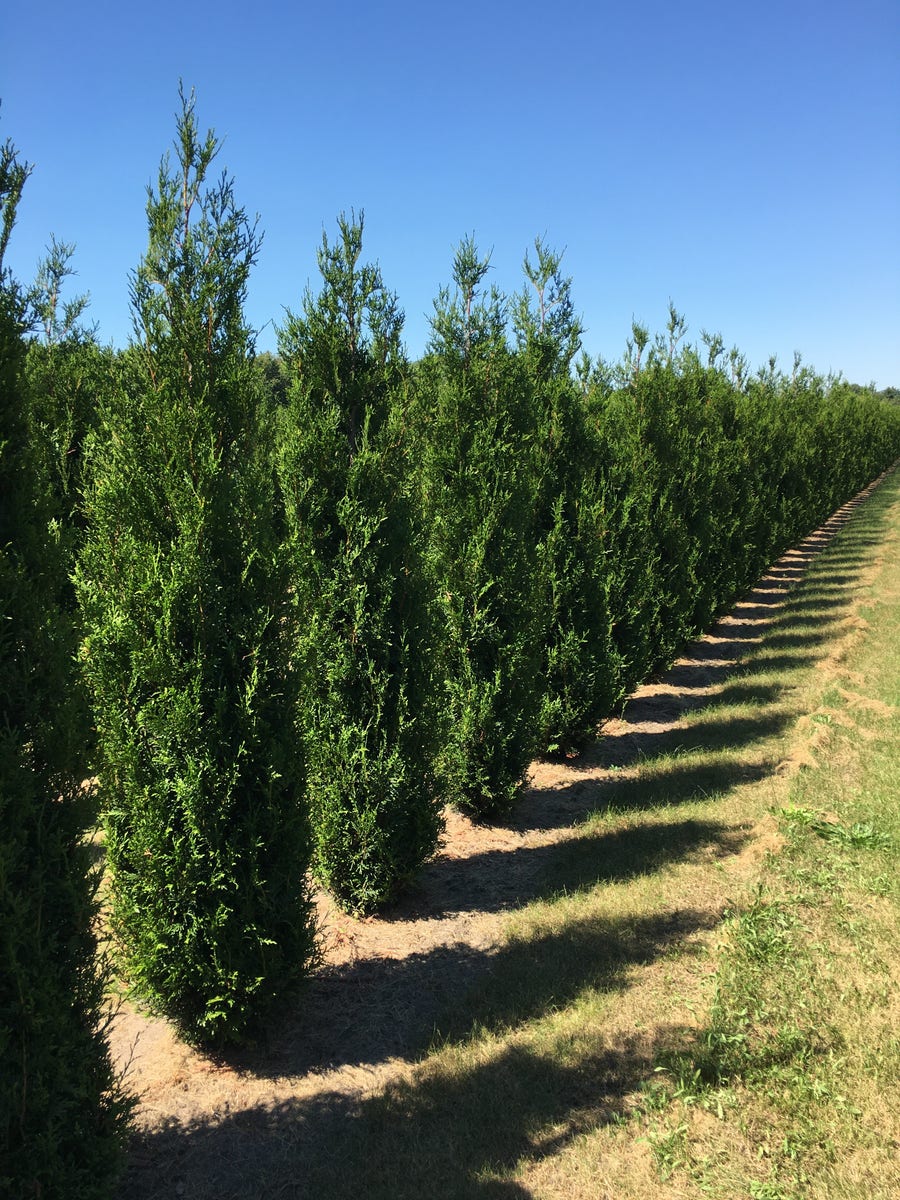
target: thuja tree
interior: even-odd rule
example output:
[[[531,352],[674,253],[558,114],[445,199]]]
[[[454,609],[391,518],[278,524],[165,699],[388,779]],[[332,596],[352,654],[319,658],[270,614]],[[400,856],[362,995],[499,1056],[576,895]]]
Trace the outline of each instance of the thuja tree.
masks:
[[[418,369],[417,388],[420,486],[429,539],[429,555],[445,626],[449,733],[442,764],[451,800],[478,818],[502,814],[515,800],[537,744],[543,686],[541,672],[546,606],[536,538],[538,497],[537,420],[522,362],[506,343],[506,301],[493,289],[483,294],[480,289],[489,266],[471,239],[464,240],[454,257],[454,292],[444,288],[436,299],[429,353]]]
[[[830,460],[833,464],[832,470],[843,483],[844,491],[849,486],[860,488],[878,472],[893,463],[900,451],[900,412],[895,404],[869,389],[861,391],[840,380],[832,380],[827,393],[831,435],[834,440],[833,454]],[[847,430],[854,428],[855,438],[847,437]]]
[[[641,436],[654,461],[651,521],[657,548],[655,579],[659,601],[656,643],[650,669],[666,666],[685,639],[708,621],[730,589],[727,581],[729,564],[722,562],[721,547],[729,547],[734,513],[734,488],[733,465],[723,427],[730,384],[719,376],[713,365],[705,368],[693,350],[687,348],[676,359],[667,361],[652,352],[631,386],[638,413]]]
[[[84,446],[94,425],[99,396],[110,384],[115,371],[114,351],[98,346],[95,329],[83,321],[89,298],[83,294],[65,298],[67,282],[75,273],[71,263],[75,247],[52,238],[30,293],[30,303],[36,318],[34,336],[29,340],[25,368],[36,442],[51,489],[52,516],[71,567],[84,529],[81,497],[83,492]]]
[[[633,395],[626,389],[612,389],[605,365],[599,365],[591,374],[584,401],[594,447],[594,485],[600,494],[596,510],[596,531],[603,560],[602,586],[612,636],[613,704],[619,701],[646,675],[655,656],[655,636],[661,616],[661,604],[657,580],[660,553],[653,522],[654,486],[658,464],[640,433],[640,417]]]
[[[595,436],[595,470],[602,497],[598,512],[605,564],[603,576],[615,650],[613,658],[617,700],[653,670],[665,665],[690,631],[709,616],[722,597],[719,582],[722,548],[734,534],[735,462],[722,431],[735,420],[727,405],[732,387],[715,372],[702,366],[695,351],[677,349],[686,329],[683,316],[670,304],[666,334],[651,342],[648,330],[635,321],[623,363],[617,368],[595,370],[587,385],[586,406]]]
[[[128,973],[156,1009],[169,1016],[190,1041],[236,1040],[265,1007],[304,972],[314,953],[305,870],[310,855],[303,768],[295,724],[296,697],[303,680],[294,662],[297,613],[286,556],[280,555],[279,511],[270,434],[264,422],[243,304],[248,276],[259,247],[256,227],[236,203],[231,178],[209,179],[218,144],[212,132],[199,136],[192,98],[181,97],[174,169],[167,155],[148,199],[149,248],[131,280],[135,339],[122,387],[102,407],[87,508],[91,524],[75,581],[87,628],[81,654],[96,713],[107,853],[111,873],[114,923]]]
[[[3,258],[27,171],[8,142],[0,148],[0,536],[0,974],[0,1193],[16,1197],[79,1198],[107,1196],[118,1168],[128,1111],[109,1059],[104,1020],[104,978],[92,932],[96,878],[84,834],[92,817],[92,796],[79,785],[77,725],[71,703],[73,644],[72,622],[61,604],[65,579],[59,547],[49,535],[50,509],[38,483],[40,457],[32,453],[24,372],[25,305],[22,293],[3,266]]]
[[[404,363],[400,340],[403,317],[377,266],[361,263],[363,217],[339,217],[339,238],[331,245],[325,235],[317,258],[323,281],[318,296],[307,290],[300,313],[290,313],[280,336],[280,349],[290,381],[290,403],[285,415],[282,460],[298,593],[311,597],[303,641],[312,679],[301,701],[315,842],[314,871],[346,909],[364,913],[384,903],[436,848],[441,825],[435,769],[439,730],[431,605],[423,575],[410,491],[409,446],[405,430]]]
[[[883,425],[876,415],[878,406],[859,396],[856,403],[846,403],[841,386],[835,380],[826,380],[801,363],[797,355],[790,376],[778,369],[774,358],[748,382],[744,418],[748,425],[761,416],[769,434],[760,464],[778,502],[772,505],[771,520],[776,545],[780,549],[799,534],[807,532],[854,490],[860,487],[891,459],[890,443],[882,440]]]
[[[617,693],[609,615],[605,597],[606,551],[602,534],[602,479],[597,470],[598,446],[581,395],[572,376],[571,363],[580,346],[581,328],[571,297],[571,280],[561,275],[561,256],[536,239],[534,260],[524,257],[525,287],[514,304],[513,323],[523,381],[536,425],[537,506],[535,535],[538,541],[541,588],[547,595],[548,609],[541,674],[545,685],[540,714],[540,750],[551,753],[581,750],[596,732],[598,721],[609,713]]]
[[[117,366],[113,349],[98,346],[94,328],[84,324],[87,296],[65,297],[67,282],[74,272],[70,264],[75,247],[52,238],[28,296],[32,325],[23,368],[34,448],[38,463],[38,475],[46,492],[52,530],[65,566],[64,606],[78,617],[71,576],[84,532],[83,497],[86,441],[95,424],[99,395],[110,386]],[[73,679],[73,700],[80,700],[82,769],[85,776],[93,773],[93,724],[81,679]]]

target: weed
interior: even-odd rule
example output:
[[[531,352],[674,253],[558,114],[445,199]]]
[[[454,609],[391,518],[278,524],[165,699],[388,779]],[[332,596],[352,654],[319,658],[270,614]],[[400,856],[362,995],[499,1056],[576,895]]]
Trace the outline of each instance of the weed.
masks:
[[[688,1124],[682,1123],[673,1129],[649,1133],[645,1139],[651,1150],[661,1179],[665,1181],[677,1170],[687,1165],[689,1161],[688,1144]]]
[[[881,832],[870,822],[856,822],[849,827],[834,822],[820,821],[813,824],[814,831],[824,840],[840,844],[855,849],[871,849],[876,850],[889,849],[893,843],[890,836]]]
[[[769,962],[784,955],[790,949],[790,932],[797,922],[789,910],[777,902],[767,901],[763,896],[763,890],[760,886],[751,906],[734,922],[733,935],[735,946],[748,959],[758,962]]]
[[[752,1181],[748,1184],[750,1200],[793,1200],[795,1193],[786,1191],[779,1183]]]
[[[810,827],[814,825],[818,818],[816,813],[812,810],[801,806],[791,805],[787,805],[777,810],[778,815],[785,820],[804,827]]]

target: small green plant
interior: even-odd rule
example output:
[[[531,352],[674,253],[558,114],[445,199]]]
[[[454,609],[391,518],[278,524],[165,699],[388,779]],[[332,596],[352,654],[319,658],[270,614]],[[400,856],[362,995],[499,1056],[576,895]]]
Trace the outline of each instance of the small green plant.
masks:
[[[689,1126],[684,1122],[672,1128],[651,1132],[645,1139],[652,1152],[661,1180],[666,1181],[678,1170],[688,1165],[690,1161],[688,1142]]]
[[[778,810],[778,814],[785,820],[791,823],[804,827],[809,828],[814,826],[818,819],[818,814],[811,809],[793,805],[789,805],[783,807]]]
[[[779,809],[779,815],[787,822],[810,830],[824,841],[854,849],[889,849],[894,844],[891,836],[881,831],[873,822],[855,822],[848,826],[835,819],[809,808],[794,806],[787,806]]]
[[[737,952],[750,960],[760,963],[768,962],[786,955],[790,950],[791,943],[790,934],[796,924],[796,919],[790,911],[779,902],[766,898],[761,887],[750,906],[735,919],[732,928],[732,934]]]
[[[855,822],[848,827],[837,822],[815,821],[812,826],[816,833],[824,840],[854,849],[863,849],[876,850],[887,849],[892,846],[892,838],[878,829],[870,822]]]
[[[751,1180],[748,1185],[751,1200],[793,1200],[795,1193],[787,1190],[781,1185],[777,1183]]]

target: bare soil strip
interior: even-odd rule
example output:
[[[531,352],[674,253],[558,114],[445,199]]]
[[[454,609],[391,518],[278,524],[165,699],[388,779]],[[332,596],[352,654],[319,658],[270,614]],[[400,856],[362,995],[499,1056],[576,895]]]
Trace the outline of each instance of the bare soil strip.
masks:
[[[733,670],[772,628],[787,594],[872,488],[843,507],[821,528],[779,559],[753,590],[682,656],[662,678],[637,689],[619,718],[606,723],[595,745],[575,762],[535,762],[524,795],[509,823],[479,826],[449,809],[443,847],[402,901],[380,916],[356,921],[337,910],[325,895],[318,896],[324,964],[261,1044],[225,1058],[212,1058],[180,1044],[168,1024],[125,1002],[112,1028],[111,1047],[131,1091],[139,1096],[136,1118],[139,1135],[121,1195],[131,1197],[155,1195],[166,1140],[148,1135],[218,1121],[236,1113],[320,1098],[329,1104],[359,1101],[404,1075],[425,1050],[440,1016],[485,973],[504,943],[504,929],[513,910],[542,895],[542,871],[548,849],[575,837],[579,822],[604,807],[646,756],[697,737],[697,723],[686,729],[682,716],[721,698],[724,703],[742,698],[742,685]],[[752,831],[751,858],[762,852],[772,831],[759,826]],[[771,774],[776,765],[760,760],[757,775]],[[192,1194],[181,1181],[175,1193]]]

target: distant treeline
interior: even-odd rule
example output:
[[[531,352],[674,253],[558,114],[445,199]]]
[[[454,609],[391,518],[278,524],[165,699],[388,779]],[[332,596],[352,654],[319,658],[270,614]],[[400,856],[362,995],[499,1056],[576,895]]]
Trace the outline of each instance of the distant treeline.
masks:
[[[243,1038],[318,960],[311,887],[318,880],[353,914],[386,905],[437,849],[448,802],[485,821],[510,811],[535,755],[578,755],[638,682],[664,667],[780,553],[898,459],[900,435],[896,388],[880,395],[804,367],[751,369],[743,355],[708,333],[694,346],[675,307],[658,335],[635,323],[619,363],[591,360],[560,255],[538,240],[525,257],[522,290],[509,296],[484,284],[489,261],[465,238],[434,304],[430,343],[418,362],[404,357],[401,303],[363,253],[363,215],[344,214],[318,251],[321,283],[301,296],[279,332],[279,355],[257,354],[243,305],[260,238],[227,177],[212,174],[219,142],[197,127],[193,97],[182,96],[173,160],[164,160],[147,202],[148,249],[129,280],[134,339],[122,353],[103,347],[84,321],[84,301],[62,299],[73,247],[53,241],[34,286],[18,284],[1,263],[28,170],[7,142],[0,165],[0,458],[2,575],[0,773],[3,964],[0,1020],[2,1183],[11,1195],[107,1196],[130,1107],[109,1064],[103,1021],[107,960],[96,954],[98,874],[85,835],[99,811],[110,900],[104,922],[120,972],[192,1042],[214,1045]]]

